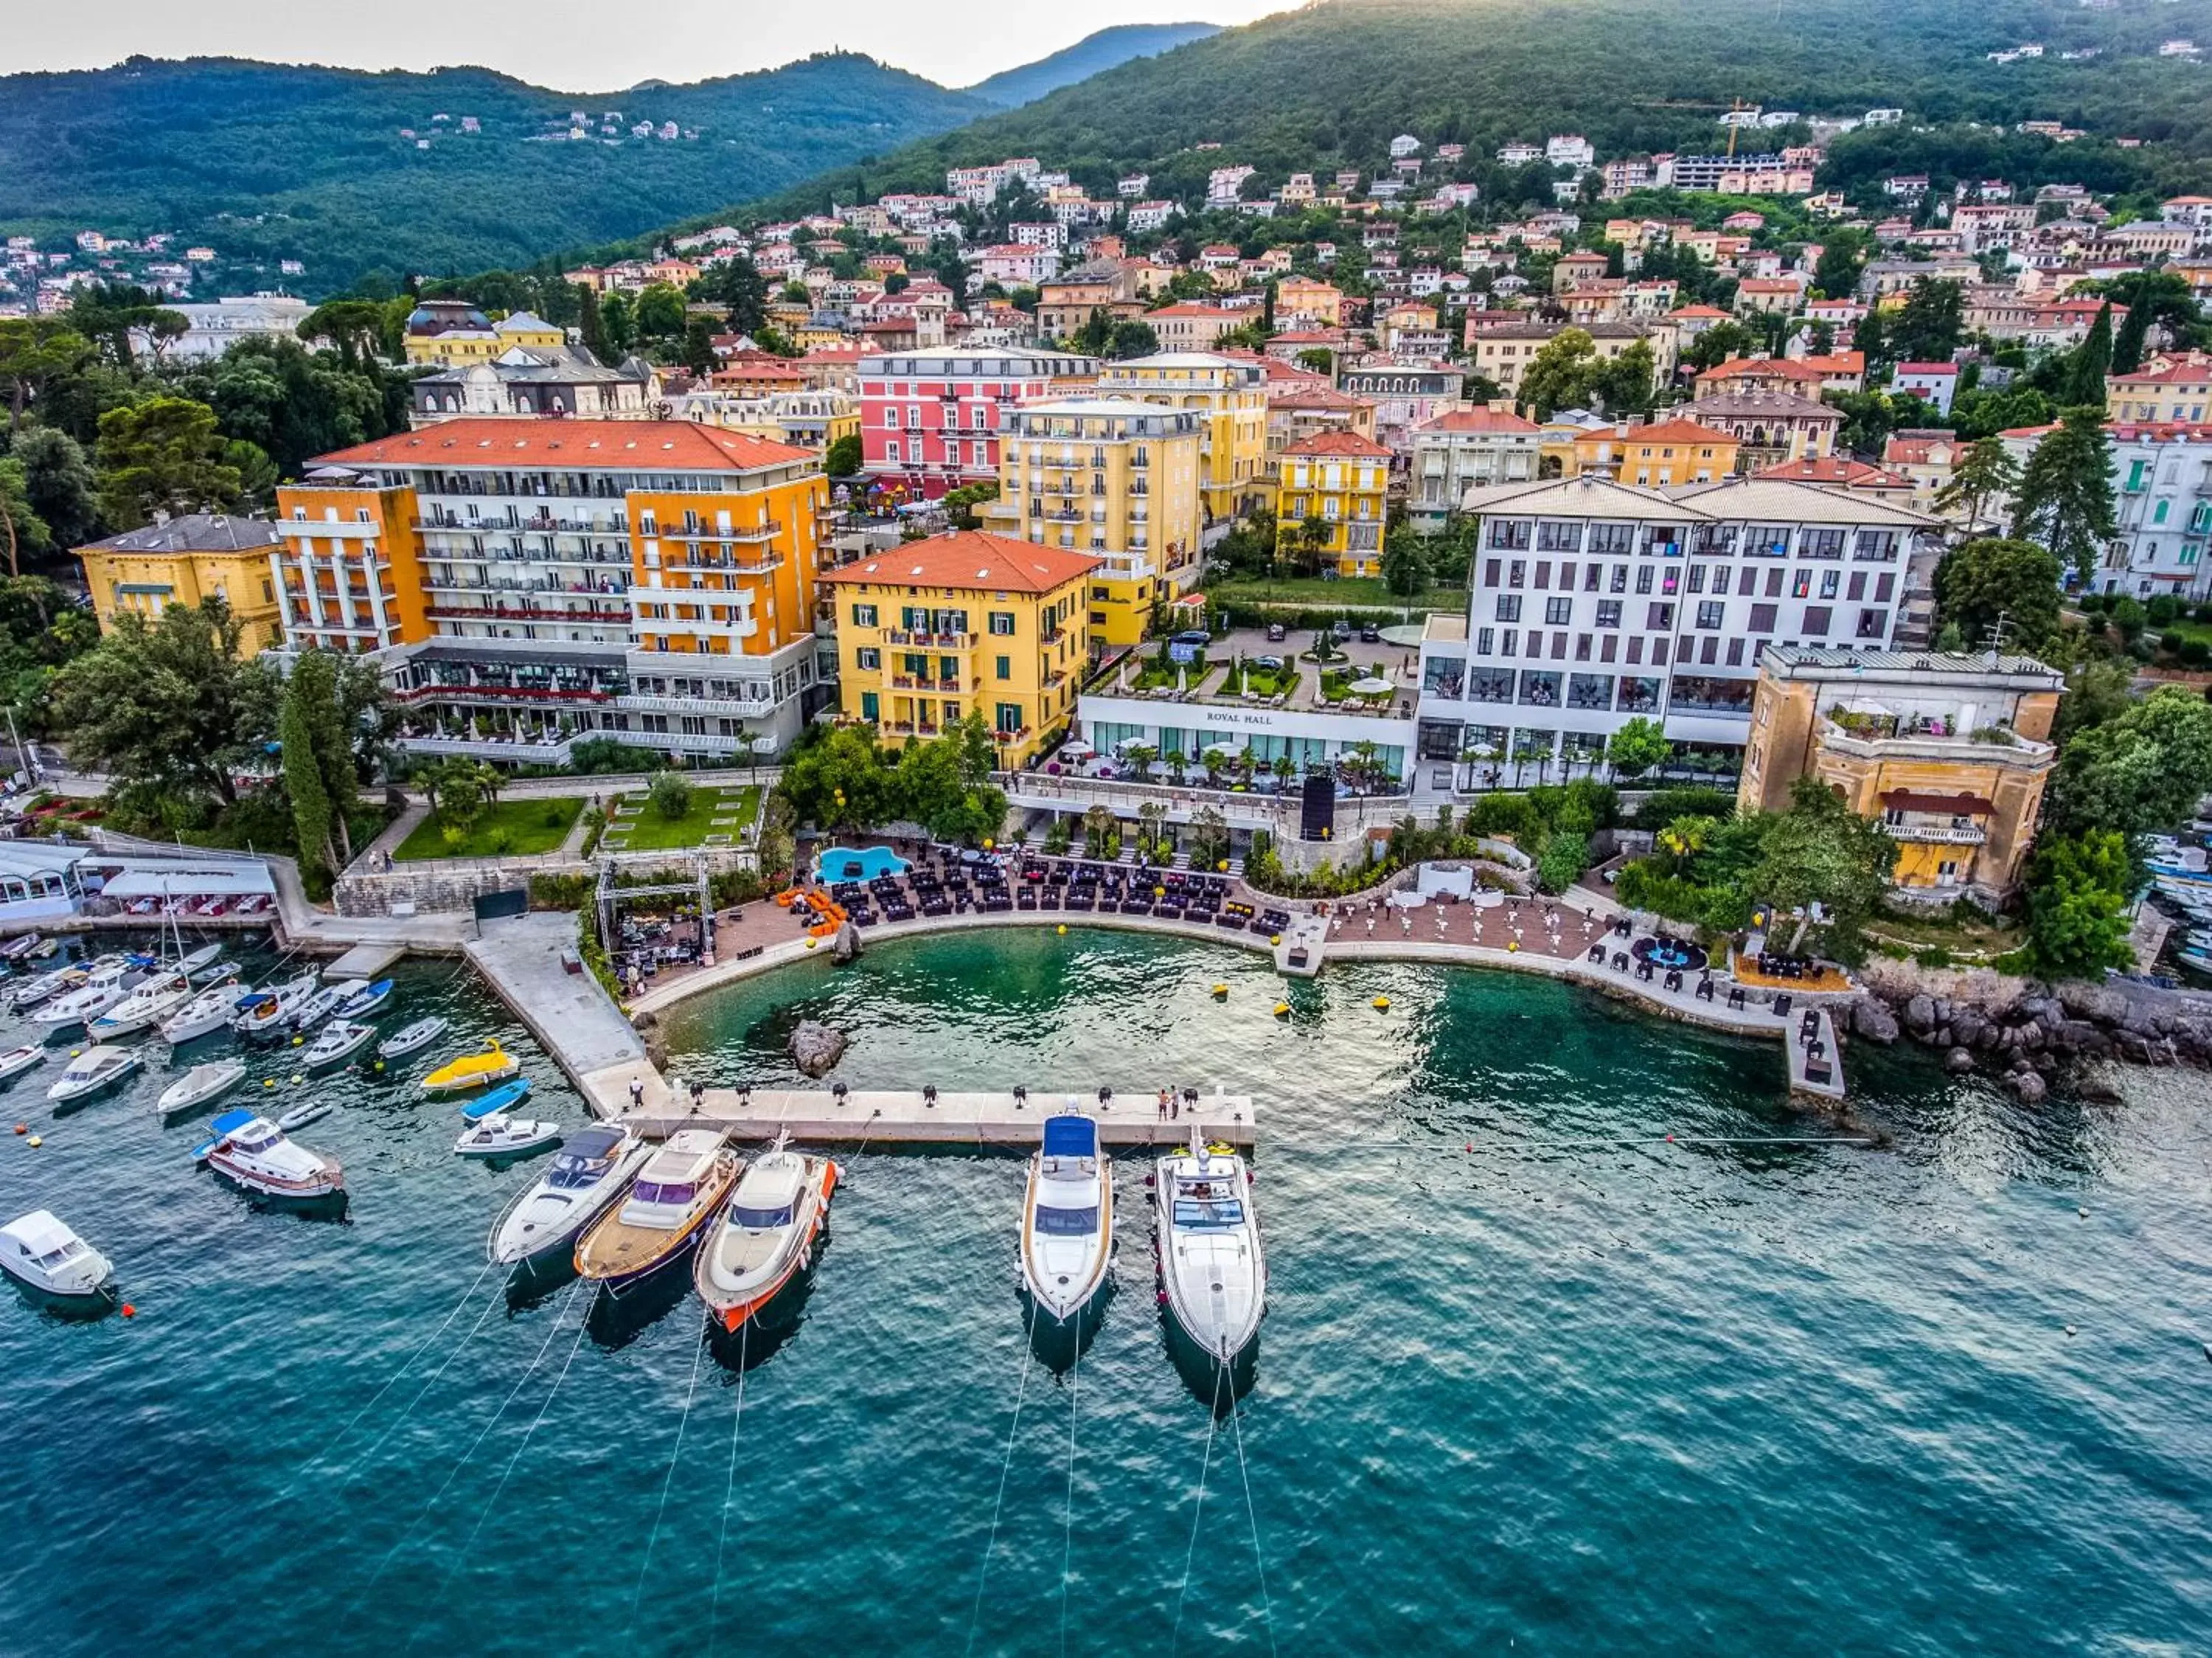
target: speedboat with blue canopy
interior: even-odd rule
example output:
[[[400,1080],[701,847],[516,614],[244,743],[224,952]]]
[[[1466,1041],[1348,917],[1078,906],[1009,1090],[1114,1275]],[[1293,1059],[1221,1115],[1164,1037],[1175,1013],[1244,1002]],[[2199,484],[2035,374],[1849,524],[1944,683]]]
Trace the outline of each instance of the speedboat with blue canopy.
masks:
[[[1111,1163],[1101,1147],[1097,1122],[1080,1113],[1059,1113],[1044,1119],[1040,1149],[1030,1160],[1023,1214],[1020,1253],[1024,1284],[1039,1315],[1063,1324],[1077,1319],[1103,1285],[1111,1258],[1113,1238]]]

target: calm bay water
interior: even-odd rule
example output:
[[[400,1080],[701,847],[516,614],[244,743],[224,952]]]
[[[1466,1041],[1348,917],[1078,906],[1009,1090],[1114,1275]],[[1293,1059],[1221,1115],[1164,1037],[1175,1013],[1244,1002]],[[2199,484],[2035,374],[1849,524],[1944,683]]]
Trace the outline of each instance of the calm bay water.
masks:
[[[859,1154],[795,1334],[738,1378],[702,1345],[694,1302],[611,1320],[569,1285],[521,1298],[483,1271],[483,1237],[504,1197],[532,1175],[453,1159],[454,1110],[362,1072],[299,1086],[273,1055],[237,1098],[331,1089],[343,1107],[299,1137],[345,1159],[355,1198],[345,1225],[254,1211],[185,1161],[197,1125],[158,1126],[161,1070],[56,1125],[32,1076],[0,1102],[47,1137],[0,1144],[0,1215],[49,1204],[112,1257],[139,1318],[74,1326],[0,1301],[1,1653],[715,1651],[1152,1652],[1218,1643],[1297,1652],[2202,1653],[2212,1642],[2212,1131],[2202,1077],[2141,1074],[2122,1105],[2021,1110],[1984,1083],[1857,1046],[1853,1090],[1887,1148],[1667,1145],[1661,1137],[1818,1133],[1787,1106],[1778,1048],[1695,1035],[1537,978],[1395,966],[1340,969],[1287,992],[1248,954],[1107,933],[977,935],[880,947],[842,974],[811,961],[690,1006],[669,1022],[680,1066],[723,1082],[790,1080],[781,1037],[805,1014],[854,1034],[841,1076],[859,1085],[1080,1087],[1224,1086],[1261,1100],[1259,1184],[1273,1287],[1253,1393],[1209,1445],[1209,1412],[1169,1362],[1151,1291],[1141,1160],[1121,1160],[1121,1289],[1073,1373],[1028,1361],[1012,1266],[1021,1164],[1010,1155]],[[457,1020],[438,1055],[495,1031],[532,1056],[535,1113],[580,1121],[580,1106],[469,978],[411,967],[386,1027],[434,1009]]]

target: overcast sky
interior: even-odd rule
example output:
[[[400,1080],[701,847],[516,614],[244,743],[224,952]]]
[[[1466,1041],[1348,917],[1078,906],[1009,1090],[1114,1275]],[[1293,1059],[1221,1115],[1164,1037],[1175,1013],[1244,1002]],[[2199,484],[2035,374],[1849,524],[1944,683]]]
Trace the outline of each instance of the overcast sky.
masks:
[[[472,0],[434,9],[374,7],[362,0],[119,0],[89,9],[9,0],[0,71],[100,67],[135,54],[167,58],[216,55],[380,69],[480,64],[563,92],[614,91],[651,77],[684,82],[776,65],[824,49],[854,50],[957,87],[1051,53],[1109,24],[1201,20],[1235,25],[1284,8],[1285,0],[1116,0],[1077,10],[963,1],[920,6],[910,0],[853,0],[817,7],[757,0],[660,0],[644,9],[611,8],[602,0]]]

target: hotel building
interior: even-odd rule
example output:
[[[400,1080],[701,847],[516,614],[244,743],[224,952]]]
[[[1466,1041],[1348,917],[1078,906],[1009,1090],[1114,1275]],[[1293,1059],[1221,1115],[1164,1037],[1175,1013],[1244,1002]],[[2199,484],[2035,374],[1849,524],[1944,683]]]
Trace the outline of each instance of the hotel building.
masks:
[[[1276,508],[1278,543],[1310,519],[1320,521],[1328,532],[1320,548],[1322,562],[1345,577],[1379,574],[1392,451],[1380,443],[1347,430],[1322,431],[1285,448],[1279,460]]]
[[[1102,646],[1133,644],[1144,638],[1152,609],[1195,582],[1200,568],[1202,414],[1127,399],[1099,398],[1037,404],[1012,411],[1003,448],[1000,499],[990,510],[990,522],[1034,544],[1093,554],[1101,561],[1088,586],[1086,621],[1091,640]]]
[[[1770,644],[1886,653],[1899,643],[1914,555],[1941,533],[1939,520],[1844,491],[1753,477],[1665,490],[1591,476],[1471,491],[1465,507],[1479,517],[1467,616],[1431,617],[1423,644],[1419,747],[1425,761],[1481,750],[1499,758],[1594,750],[1632,716],[1658,720],[1676,744],[1739,748],[1747,743],[1759,660]]]
[[[118,613],[135,611],[150,622],[172,606],[196,607],[210,597],[222,597],[240,626],[239,653],[246,658],[283,643],[280,612],[269,566],[270,550],[281,545],[276,527],[264,520],[224,515],[188,515],[105,539],[75,550],[84,568],[87,588],[103,631],[110,631]]]
[[[1194,411],[1201,416],[1200,451],[1203,466],[1200,498],[1205,527],[1225,533],[1231,521],[1265,503],[1271,494],[1265,479],[1269,405],[1267,370],[1261,363],[1200,352],[1163,353],[1103,364],[1096,385],[1100,396],[1130,399]]]
[[[269,556],[287,635],[295,643],[381,655],[396,693],[411,711],[406,746],[422,753],[557,764],[574,737],[593,734],[678,754],[732,757],[786,747],[798,734],[817,680],[813,612],[817,517],[825,493],[817,455],[750,436],[684,422],[459,419],[343,450],[312,462],[303,483],[279,489],[280,550]]]
[[[901,351],[863,357],[859,367],[864,471],[872,483],[915,499],[935,499],[952,488],[998,479],[1000,467],[1000,437],[1012,408],[1089,388],[1097,372],[1097,360],[1068,353],[1005,347]]]
[[[907,544],[829,571],[823,579],[836,595],[842,705],[845,716],[874,724],[886,739],[933,737],[971,714],[981,714],[996,733],[1002,766],[1020,767],[1067,723],[1090,649],[1086,582],[1103,562],[1096,555],[981,532],[959,532]]]

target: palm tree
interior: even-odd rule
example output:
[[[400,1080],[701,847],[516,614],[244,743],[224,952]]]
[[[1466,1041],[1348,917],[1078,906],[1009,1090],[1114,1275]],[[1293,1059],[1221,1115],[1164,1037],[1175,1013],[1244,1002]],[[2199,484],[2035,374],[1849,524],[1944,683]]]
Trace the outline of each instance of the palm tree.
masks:
[[[1170,749],[1163,758],[1169,769],[1174,785],[1180,786],[1184,783],[1188,762],[1186,757],[1179,749]]]
[[[1279,756],[1273,761],[1270,769],[1278,781],[1279,789],[1286,791],[1297,770],[1297,763],[1287,753]]]
[[[439,814],[441,779],[437,771],[428,766],[419,766],[411,774],[409,780],[411,786],[425,796],[431,815],[434,817]]]
[[[1228,759],[1227,752],[1218,747],[1208,747],[1201,759],[1209,786],[1218,789]]]

